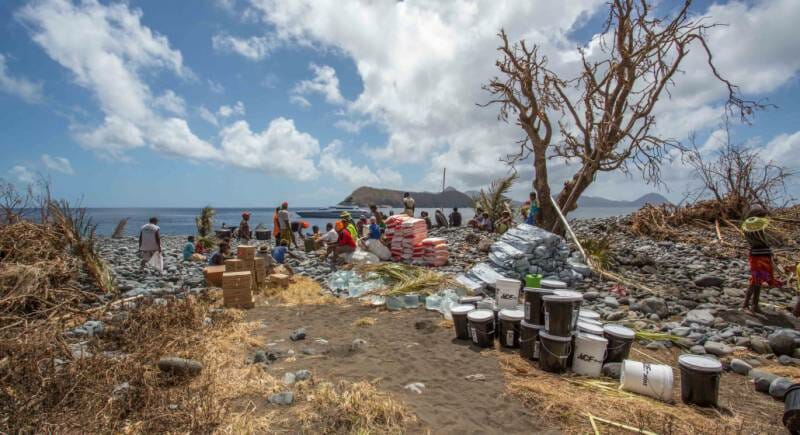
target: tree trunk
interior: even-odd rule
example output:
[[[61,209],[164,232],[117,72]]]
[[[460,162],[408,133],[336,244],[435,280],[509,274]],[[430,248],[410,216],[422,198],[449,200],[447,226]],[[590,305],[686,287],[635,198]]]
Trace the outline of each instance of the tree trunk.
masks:
[[[536,217],[537,224],[542,228],[549,230],[558,219],[557,214],[550,199],[551,194],[548,179],[546,152],[546,147],[538,147],[534,146],[534,179],[533,183],[537,196],[540,210]]]
[[[578,173],[574,174],[573,179],[564,184],[563,188],[556,199],[557,204],[565,216],[570,212],[576,209],[578,199],[589,186],[593,180],[597,170],[590,162],[586,162]],[[558,218],[554,225],[544,228],[559,234],[564,235],[566,229]]]

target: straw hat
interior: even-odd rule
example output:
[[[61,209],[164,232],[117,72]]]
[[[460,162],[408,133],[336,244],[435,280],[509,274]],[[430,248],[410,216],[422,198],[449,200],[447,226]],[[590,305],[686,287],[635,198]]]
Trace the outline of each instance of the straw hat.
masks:
[[[769,224],[769,219],[761,217],[751,217],[746,219],[742,225],[742,229],[746,232],[750,232],[761,231],[765,229]]]
[[[350,218],[351,216],[349,212],[345,211],[344,211],[340,213],[340,218],[345,219]]]

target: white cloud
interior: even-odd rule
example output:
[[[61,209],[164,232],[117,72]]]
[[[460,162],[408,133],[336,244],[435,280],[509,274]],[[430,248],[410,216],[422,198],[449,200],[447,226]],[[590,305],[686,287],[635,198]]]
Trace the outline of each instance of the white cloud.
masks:
[[[171,90],[167,90],[164,94],[154,99],[153,103],[155,106],[173,114],[181,116],[185,116],[186,112],[186,103],[184,99],[176,94]]]
[[[72,126],[77,138],[83,146],[110,157],[124,158],[127,151],[147,145],[160,152],[197,159],[218,159],[219,155],[214,147],[193,134],[184,119],[163,117],[152,108],[159,107],[171,112],[183,110],[183,100],[170,91],[159,97],[154,97],[149,87],[139,75],[144,70],[169,70],[181,77],[192,78],[192,74],[183,64],[181,52],[171,48],[167,39],[141,24],[141,11],[122,3],[105,6],[94,0],[85,0],[76,5],[70,0],[43,0],[23,6],[16,16],[29,26],[34,41],[41,46],[50,57],[72,72],[77,84],[93,92],[105,116],[104,123],[100,127]]]
[[[291,103],[304,109],[311,107],[311,103],[305,98],[301,96],[297,95],[291,95],[289,99],[290,103]]]
[[[42,162],[46,168],[55,171],[60,172],[67,175],[74,175],[74,171],[70,162],[67,158],[63,157],[53,156],[48,155],[50,154],[43,154],[41,157]]]
[[[356,134],[360,132],[365,126],[369,124],[369,121],[363,120],[355,120],[353,121],[345,119],[340,119],[334,123],[334,126],[339,129],[347,132],[352,134]]]
[[[8,172],[9,176],[16,180],[18,182],[24,184],[30,184],[34,182],[35,178],[35,174],[26,167],[21,165],[18,165],[11,168]]]
[[[217,114],[219,117],[226,118],[233,116],[243,116],[245,113],[245,106],[241,101],[237,101],[233,106],[223,105],[218,109]]]
[[[267,173],[302,181],[317,179],[318,171],[312,158],[319,153],[319,145],[317,140],[309,134],[298,131],[292,120],[280,117],[271,121],[267,128],[259,133],[252,132],[247,122],[242,120],[237,121],[222,129],[220,133],[222,150],[227,161],[243,167],[262,170]]]
[[[787,167],[797,171],[800,166],[800,131],[790,134],[786,133],[778,135],[765,145],[761,155],[767,160],[770,160],[779,165]]]
[[[272,52],[279,47],[279,41],[270,36],[265,36],[244,38],[240,38],[224,33],[217,33],[212,38],[212,45],[215,50],[223,52],[231,52],[242,56],[251,60],[260,60],[265,58]]]
[[[399,187],[402,183],[402,177],[398,172],[385,168],[374,173],[367,165],[358,166],[352,162],[351,158],[339,156],[343,146],[340,141],[334,140],[321,151],[319,165],[320,170],[338,180],[353,186],[360,186],[364,185],[386,187]]]
[[[229,13],[233,13],[235,12],[236,0],[213,0],[214,5],[219,8]]]
[[[499,123],[496,118],[498,107],[480,108],[474,105],[490,98],[480,87],[497,73],[494,63],[497,57],[497,30],[504,27],[511,40],[525,39],[538,44],[550,60],[550,67],[571,77],[580,66],[574,50],[577,43],[566,36],[573,27],[581,25],[596,12],[604,13],[604,0],[555,2],[544,0],[509,2],[490,0],[439,2],[344,2],[333,0],[249,0],[265,24],[272,27],[282,43],[292,43],[336,50],[353,59],[365,90],[347,109],[363,114],[387,131],[388,137],[384,148],[370,152],[374,157],[393,161],[423,163],[430,173],[423,183],[434,188],[444,166],[448,167],[448,179],[465,188],[473,188],[507,172],[508,167],[498,159],[517,149],[515,141],[523,135],[518,126]],[[800,10],[794,0],[759,1],[746,3],[715,4],[702,13],[711,17],[707,20],[729,24],[709,30],[709,40],[721,73],[742,85],[745,92],[758,93],[777,89],[795,77],[800,64],[800,46],[790,37],[800,17]],[[711,76],[698,50],[693,50],[669,98],[665,95],[657,108],[658,130],[670,138],[683,139],[692,131],[710,127],[719,122],[720,99],[725,97],[725,88]],[[562,165],[553,170],[552,184],[557,188],[573,170]],[[611,195],[633,181],[623,178]],[[529,166],[518,168],[529,175]],[[345,130],[353,125],[338,123]],[[315,92],[325,88],[318,83]]]
[[[207,82],[209,86],[209,90],[214,93],[219,94],[220,94],[224,93],[225,89],[223,85],[208,78]]]
[[[16,96],[30,103],[39,102],[42,98],[42,87],[41,83],[36,83],[22,77],[12,77],[7,70],[6,59],[4,55],[0,54],[0,91],[6,92]]]
[[[215,126],[218,126],[218,120],[215,114],[208,109],[204,106],[202,106],[198,109],[198,113],[200,117],[209,123]]]
[[[315,73],[313,80],[302,80],[295,86],[292,92],[299,95],[303,95],[315,93],[324,96],[326,102],[333,104],[343,104],[347,102],[339,91],[339,81],[334,68],[327,65],[321,66],[311,63],[308,68]]]

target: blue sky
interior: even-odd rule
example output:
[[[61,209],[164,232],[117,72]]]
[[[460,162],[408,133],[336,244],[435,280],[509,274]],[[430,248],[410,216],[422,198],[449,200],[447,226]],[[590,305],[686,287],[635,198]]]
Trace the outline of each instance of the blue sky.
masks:
[[[520,130],[496,121],[496,109],[482,109],[473,104],[487,98],[480,88],[493,74],[497,29],[505,27],[513,39],[536,40],[551,59],[553,67],[567,74],[574,69],[574,46],[587,43],[603,21],[602,0],[551,2],[432,1],[214,0],[178,1],[133,0],[118,1],[43,0],[39,1],[5,1],[0,4],[0,120],[2,156],[0,176],[22,185],[38,172],[52,178],[55,194],[96,206],[267,206],[285,199],[296,205],[325,205],[337,202],[358,185],[436,191],[443,167],[448,167],[448,184],[464,190],[475,189],[509,170],[497,159],[513,149]],[[696,3],[694,12],[728,24],[709,35],[720,69],[751,98],[766,99],[780,107],[757,115],[753,125],[735,127],[736,140],[762,148],[765,155],[791,167],[800,167],[800,90],[797,79],[800,57],[795,28],[800,18],[800,3],[792,0]],[[696,59],[689,59],[671,95],[658,109],[660,131],[682,141],[693,130],[710,151],[718,130],[722,89]],[[635,178],[603,173],[588,194],[628,200],[654,189]],[[665,167],[669,198],[680,199],[692,175],[677,162]],[[553,168],[553,186],[560,185],[574,168],[560,164]],[[522,196],[531,168],[519,167],[523,179],[514,192]]]

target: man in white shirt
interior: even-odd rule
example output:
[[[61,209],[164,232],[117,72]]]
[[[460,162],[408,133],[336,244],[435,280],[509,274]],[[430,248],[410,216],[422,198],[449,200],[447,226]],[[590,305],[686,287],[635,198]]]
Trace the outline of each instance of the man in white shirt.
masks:
[[[326,228],[326,233],[319,239],[327,245],[335,244],[338,240],[338,233],[336,232],[332,223],[327,223]]]
[[[151,217],[148,223],[141,227],[139,238],[139,249],[141,253],[141,259],[140,268],[143,269],[156,252],[160,254],[161,250],[160,229],[157,225],[158,221],[156,217]]]

